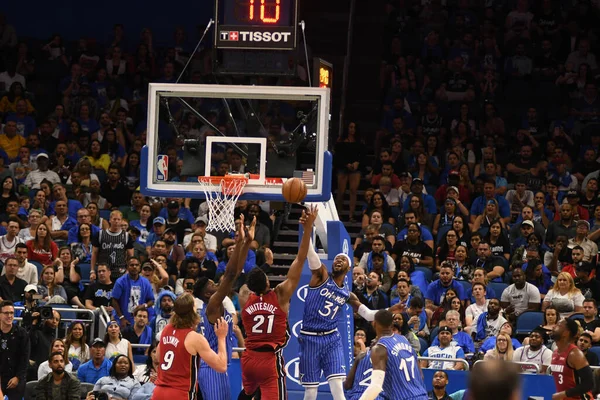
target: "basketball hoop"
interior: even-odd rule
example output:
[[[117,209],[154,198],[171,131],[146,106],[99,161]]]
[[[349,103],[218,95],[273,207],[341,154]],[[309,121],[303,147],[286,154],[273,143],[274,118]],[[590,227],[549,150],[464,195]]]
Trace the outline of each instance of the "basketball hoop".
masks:
[[[214,230],[228,233],[235,230],[235,222],[234,213],[235,205],[239,197],[242,193],[248,181],[248,177],[243,174],[232,174],[224,176],[202,176],[198,177],[198,181],[202,190],[204,191],[209,210],[209,223],[207,227],[208,231]]]

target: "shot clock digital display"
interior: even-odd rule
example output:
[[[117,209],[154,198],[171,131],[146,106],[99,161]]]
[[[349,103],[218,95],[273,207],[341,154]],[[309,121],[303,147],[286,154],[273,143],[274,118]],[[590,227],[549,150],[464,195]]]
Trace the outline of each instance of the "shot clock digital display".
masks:
[[[215,47],[219,49],[250,49],[273,50],[292,50],[296,49],[297,21],[297,6],[298,0],[216,0],[216,22]]]

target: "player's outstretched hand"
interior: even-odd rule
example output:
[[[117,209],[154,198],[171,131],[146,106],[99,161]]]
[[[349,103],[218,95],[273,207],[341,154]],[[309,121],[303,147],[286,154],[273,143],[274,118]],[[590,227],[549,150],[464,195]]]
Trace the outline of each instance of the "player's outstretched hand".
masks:
[[[406,308],[405,304],[399,303],[397,303],[387,310],[394,314],[398,313],[402,313],[405,312]]]
[[[246,237],[246,241],[250,242],[254,240],[257,221],[257,220],[255,215],[252,220],[250,225],[245,233]]]
[[[219,318],[216,323],[215,332],[217,336],[219,339],[224,338],[225,338],[228,332],[228,325],[227,321],[223,318]]]
[[[300,224],[304,225],[302,226],[308,226],[306,225],[312,226],[318,215],[318,206],[316,205],[312,205],[309,207],[302,211],[302,214],[299,220]]]
[[[246,235],[245,218],[244,213],[240,214],[240,224],[238,228],[238,232],[237,239],[239,241],[244,241]]]

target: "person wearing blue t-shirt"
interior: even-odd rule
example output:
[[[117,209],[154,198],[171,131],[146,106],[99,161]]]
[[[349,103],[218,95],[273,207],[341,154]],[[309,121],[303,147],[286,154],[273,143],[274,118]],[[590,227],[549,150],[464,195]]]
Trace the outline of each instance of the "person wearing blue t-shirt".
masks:
[[[478,216],[483,215],[488,201],[492,200],[496,200],[498,204],[498,208],[500,216],[505,224],[509,223],[511,218],[510,205],[506,199],[503,196],[496,193],[496,181],[492,178],[487,178],[484,180],[483,195],[475,198],[471,206],[470,215],[471,223],[474,223]]]
[[[105,356],[106,345],[101,338],[95,338],[90,347],[91,359],[80,366],[77,371],[77,378],[83,383],[87,383],[94,384],[101,378],[109,375],[112,364]]]
[[[145,278],[140,276],[140,268],[141,262],[132,256],[127,263],[127,269],[128,273],[117,279],[112,292],[112,305],[120,321],[121,328],[123,329],[134,322],[132,313],[136,307],[144,305],[149,309],[154,305],[154,296],[152,287],[149,281]]]
[[[434,197],[428,194],[423,194],[424,182],[419,178],[413,178],[411,185],[411,194],[413,195],[422,196],[424,206],[427,212],[434,215],[437,214],[437,205]],[[411,196],[409,195],[403,204],[403,211],[405,212],[409,209],[410,205],[410,200]]]
[[[512,345],[514,350],[518,348],[522,347],[522,345],[516,338],[512,338],[512,334],[513,330],[510,322],[505,322],[501,327],[499,333],[505,333],[511,336]],[[493,336],[486,339],[480,347],[479,351],[485,353],[489,350],[495,348],[496,342],[496,336]]]
[[[55,211],[54,209],[56,201],[63,200],[67,202],[68,212],[69,216],[73,218],[77,218],[78,211],[84,207],[78,200],[68,199],[67,194],[66,187],[62,183],[58,183],[53,185],[52,189],[52,193],[54,201],[51,202],[48,209],[48,215],[54,215]]]
[[[456,292],[459,299],[463,302],[468,299],[463,286],[458,282],[454,280],[452,263],[444,262],[440,266],[440,278],[434,281],[429,284],[425,295],[426,303],[426,307],[431,310],[434,311],[442,302],[448,289],[453,288]]]
[[[465,332],[458,329],[460,322],[460,315],[456,310],[451,310],[446,313],[445,326],[449,327],[452,332],[452,340],[451,344],[458,346],[462,349],[465,354],[470,353],[475,353],[475,348],[474,343],[470,335]],[[439,346],[439,340],[437,336],[430,345],[433,346]]]

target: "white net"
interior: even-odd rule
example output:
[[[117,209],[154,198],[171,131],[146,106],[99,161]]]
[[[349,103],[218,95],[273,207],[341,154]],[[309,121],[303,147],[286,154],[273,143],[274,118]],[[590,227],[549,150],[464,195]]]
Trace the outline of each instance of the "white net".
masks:
[[[218,180],[210,179],[204,180],[200,179],[199,182],[207,200],[209,211],[209,222],[207,228],[208,231],[215,231],[228,232],[235,231],[235,224],[234,211],[237,200],[242,193],[248,179],[244,177],[236,177],[227,179],[221,178],[220,183]]]

